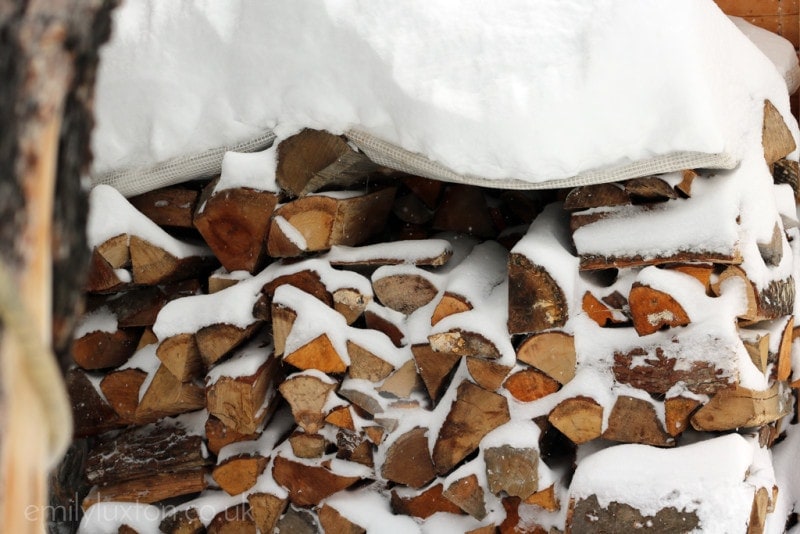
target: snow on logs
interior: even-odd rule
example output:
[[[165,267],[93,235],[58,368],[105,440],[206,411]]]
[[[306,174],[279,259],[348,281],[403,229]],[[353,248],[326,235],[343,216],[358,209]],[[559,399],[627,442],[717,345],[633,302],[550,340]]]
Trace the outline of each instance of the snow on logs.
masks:
[[[93,251],[87,310],[76,331],[68,380],[79,437],[94,436],[85,476],[93,488],[82,504],[88,511],[102,503],[170,501],[159,523],[163,532],[310,530],[361,532],[374,528],[407,532],[453,528],[461,532],[511,531],[515,528],[622,531],[653,523],[668,532],[702,527],[721,502],[734,512],[729,521],[758,533],[775,505],[777,485],[768,450],[784,431],[791,404],[795,261],[800,253],[794,200],[798,178],[785,134],[767,106],[766,164],[715,174],[694,170],[551,192],[507,192],[451,185],[393,172],[373,164],[337,136],[308,129],[259,154],[226,154],[221,177],[202,183],[152,192],[129,201],[102,185],[93,191],[89,233]],[[701,473],[702,488],[685,485]]]

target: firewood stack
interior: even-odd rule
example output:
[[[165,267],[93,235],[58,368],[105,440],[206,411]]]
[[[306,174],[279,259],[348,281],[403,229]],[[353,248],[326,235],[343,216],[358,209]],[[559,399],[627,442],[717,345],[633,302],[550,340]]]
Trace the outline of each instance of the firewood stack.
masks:
[[[92,439],[84,477],[94,487],[81,503],[86,511],[98,503],[168,503],[158,522],[163,532],[363,532],[371,530],[464,532],[624,531],[639,524],[674,533],[698,527],[719,499],[744,503],[743,527],[759,533],[779,491],[764,452],[777,440],[792,409],[790,384],[795,285],[797,162],[786,160],[795,142],[771,104],[765,103],[764,150],[775,181],[748,186],[755,196],[781,199],[766,242],[736,230],[751,216],[729,200],[743,187],[735,174],[693,170],[558,191],[515,192],[441,183],[377,167],[338,136],[308,129],[259,154],[227,154],[221,177],[125,199],[108,186],[94,189],[89,238],[94,246],[87,312],[75,336],[75,366],[69,377],[78,436]],[[719,492],[712,499],[690,493],[679,473],[647,475],[651,465],[688,457],[695,466],[732,449],[752,458],[701,475]],[[650,484],[637,498],[599,482],[615,469],[627,487]],[[690,495],[694,501],[665,500],[660,492]],[[700,220],[703,227],[680,228],[684,222]]]

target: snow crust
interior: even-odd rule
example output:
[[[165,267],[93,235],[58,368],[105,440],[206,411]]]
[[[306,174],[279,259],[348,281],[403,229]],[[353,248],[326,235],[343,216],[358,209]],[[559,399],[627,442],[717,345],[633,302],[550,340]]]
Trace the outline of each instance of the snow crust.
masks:
[[[82,316],[76,325],[73,337],[78,339],[90,333],[95,332],[115,333],[118,328],[118,321],[116,316],[106,305],[87,313]]]
[[[237,188],[247,188],[278,193],[279,189],[275,180],[276,154],[276,145],[260,152],[242,153],[227,151],[223,157],[221,175],[215,191]]]

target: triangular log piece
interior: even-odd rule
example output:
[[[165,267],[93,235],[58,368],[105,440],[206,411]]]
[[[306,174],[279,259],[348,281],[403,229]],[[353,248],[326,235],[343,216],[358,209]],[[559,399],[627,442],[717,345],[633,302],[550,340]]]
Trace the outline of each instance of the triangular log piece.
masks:
[[[198,330],[195,335],[197,346],[204,364],[209,368],[219,360],[231,353],[234,349],[252,337],[259,329],[263,325],[259,320],[243,328],[228,324],[220,323],[206,326]]]
[[[129,287],[131,281],[129,272],[116,270],[95,250],[91,255],[87,278],[84,288],[88,293],[113,293],[122,291]]]
[[[156,355],[162,363],[179,381],[184,382],[197,378],[205,373],[205,365],[201,357],[194,333],[181,333],[167,338],[156,348]]]
[[[689,325],[690,319],[681,305],[670,295],[664,292],[636,282],[633,284],[628,299],[632,321],[637,333],[641,336],[649,335],[664,328]]]
[[[531,368],[521,370],[510,375],[502,385],[516,400],[523,402],[531,402],[537,400],[557,391],[560,389],[560,384],[555,380],[543,373]]]
[[[94,331],[86,334],[79,338],[73,340],[71,351],[74,362],[83,369],[90,370],[97,370],[117,367],[125,363],[136,350],[142,331],[141,329],[118,329],[114,332]]]
[[[473,309],[473,307],[465,297],[452,293],[446,291],[435,308],[431,318],[431,325],[433,326],[444,318],[457,313],[461,313]]]
[[[207,445],[210,452],[216,456],[224,446],[232,443],[244,441],[251,441],[257,439],[259,435],[258,433],[246,434],[242,434],[228,427],[220,420],[213,415],[209,415],[205,424],[205,433],[207,440]]]
[[[276,482],[288,490],[290,501],[297,506],[316,506],[325,498],[352,485],[361,479],[356,476],[345,476],[339,475],[322,466],[311,466],[290,460],[280,455],[274,457],[272,473]]]
[[[106,306],[116,317],[120,328],[140,327],[153,325],[158,313],[170,298],[160,286],[154,286],[128,291],[122,294],[117,294],[103,299],[102,305]]]
[[[395,440],[387,449],[386,458],[381,469],[381,476],[387,480],[414,488],[421,488],[435,478],[436,473],[428,447],[427,429],[419,427],[407,432]]]
[[[348,369],[348,374],[351,378],[358,379],[364,379],[373,382],[380,382],[390,375],[394,369],[392,365],[370,351],[359,345],[351,341],[347,341],[347,349],[351,364]]]
[[[380,331],[389,337],[393,344],[397,347],[403,346],[403,342],[405,337],[404,333],[398,325],[387,318],[380,315],[369,309],[364,311],[365,325],[370,329]]]
[[[539,454],[537,449],[532,447],[524,448],[513,447],[509,445],[504,445],[497,447],[489,447],[484,450],[484,457],[489,490],[496,495],[504,492],[509,495],[527,499],[538,489],[538,470]]]
[[[562,384],[568,383],[575,375],[577,360],[573,336],[562,332],[546,332],[532,335],[524,340],[517,349],[517,359],[536,368]]]
[[[424,386],[423,381],[417,371],[415,360],[409,360],[389,376],[377,390],[383,396],[392,396],[398,398],[409,398],[414,391],[421,391]],[[430,350],[428,345],[426,344],[419,347],[426,347]]]
[[[309,374],[292,375],[280,384],[279,391],[289,404],[296,423],[307,433],[313,434],[318,432],[324,424],[324,419],[326,415],[323,411],[329,393],[337,388],[338,384],[332,380],[328,382]]]
[[[723,389],[717,392],[711,400],[694,413],[691,419],[692,426],[697,430],[706,431],[721,431],[760,426],[775,421],[788,414],[791,410],[790,396],[785,383],[777,382],[767,390],[761,391],[756,391],[741,387],[735,387]]]
[[[350,406],[342,406],[332,410],[325,418],[325,422],[345,430],[355,431],[356,429]]]
[[[337,458],[361,464],[371,468],[374,468],[374,460],[372,443],[366,437],[363,432],[355,432],[342,429],[338,429],[336,436],[336,445],[338,450],[336,454]]]
[[[444,393],[461,357],[457,354],[446,352],[434,351],[429,344],[414,344],[411,348],[417,371],[424,384],[429,396],[435,405]]]
[[[509,307],[508,330],[510,334],[538,332],[565,326],[568,316],[568,307],[564,293],[549,273],[542,267],[534,264],[522,254],[512,253],[509,258]]]
[[[242,270],[254,273],[262,267],[266,260],[266,240],[269,228],[269,221],[279,197],[274,193],[241,187],[216,191],[217,181],[213,181],[204,189],[199,206],[199,210],[194,217],[194,224],[214,254],[229,272]]]
[[[298,431],[292,433],[288,440],[291,446],[293,454],[298,458],[311,459],[320,458],[324,455],[328,442],[325,437],[319,434],[310,434]]]
[[[604,183],[575,187],[569,192],[564,200],[563,207],[564,209],[573,211],[599,207],[626,205],[632,203],[629,194],[621,184],[613,183]]]
[[[100,381],[100,388],[109,404],[124,421],[131,423],[135,421],[136,412],[139,402],[139,392],[140,388],[147,378],[147,373],[141,370],[132,368],[121,370],[111,371]]]
[[[201,492],[207,487],[206,476],[206,470],[204,468],[174,473],[159,473],[145,477],[103,486],[95,486],[84,499],[81,505],[84,511],[98,502],[124,502],[153,503],[168,499]]]
[[[128,199],[132,205],[149,219],[160,226],[175,229],[193,229],[193,215],[200,195],[199,191],[182,187],[166,187],[147,192]]]
[[[131,258],[129,248],[129,236],[126,234],[121,234],[111,238],[96,246],[97,253],[106,260],[112,269],[118,269],[130,266]]]
[[[487,391],[465,379],[458,387],[456,397],[440,430],[433,449],[433,460],[438,474],[443,475],[451,471],[459,462],[476,449],[482,438],[492,430],[510,420],[508,405],[506,399],[499,394]]]
[[[487,514],[484,496],[484,491],[479,482],[477,475],[473,474],[455,481],[448,486],[443,492],[443,496],[455,504],[465,512],[476,519],[482,520]]]
[[[647,203],[662,202],[678,198],[675,190],[664,180],[655,176],[628,179],[623,184],[625,192],[630,196],[633,203]]]
[[[367,530],[343,517],[336,509],[326,504],[318,510],[318,517],[322,527],[325,532],[347,534],[366,534]]]
[[[646,400],[623,395],[618,397],[610,413],[607,428],[601,435],[605,439],[627,443],[637,443],[665,447],[675,446],[675,439],[665,431],[662,422],[659,418],[652,403]]]
[[[290,505],[277,523],[274,532],[283,532],[295,534],[323,534],[316,515],[309,511],[296,508],[292,505]]]
[[[665,429],[671,436],[675,437],[691,427],[690,419],[695,410],[702,404],[699,400],[680,396],[667,398],[664,402],[665,408]]]
[[[163,364],[158,367],[148,388],[143,395],[136,412],[136,418],[138,422],[142,423],[155,421],[163,417],[192,411],[204,408],[206,404],[205,391],[203,387],[191,382],[179,382]]]
[[[290,308],[280,305],[272,304],[271,316],[272,330],[274,349],[276,356],[283,356],[285,351],[285,344],[294,323],[297,318],[297,313]]]
[[[776,380],[781,381],[788,381],[792,374],[792,347],[794,327],[794,316],[789,318],[783,330],[779,347],[776,370]]]
[[[603,327],[625,323],[628,319],[621,319],[615,314],[613,309],[609,305],[595,297],[590,291],[586,291],[582,298],[582,309],[598,326]]]
[[[362,391],[358,389],[353,389],[341,387],[338,392],[339,396],[351,402],[354,407],[363,411],[372,416],[382,413],[384,411],[380,401],[378,400],[379,394],[376,392]],[[416,405],[414,400],[407,401]]]
[[[251,514],[257,527],[261,533],[272,533],[276,526],[280,517],[288,505],[288,499],[279,497],[269,493],[252,493],[248,495],[248,502],[250,506]]]
[[[544,489],[533,493],[523,501],[525,504],[537,506],[545,510],[553,512],[560,510],[560,503],[556,491],[555,484],[552,484]]]
[[[698,280],[704,287],[708,296],[712,295],[711,287],[712,276],[715,272],[715,265],[708,263],[697,263],[693,264],[687,263],[664,264],[665,269],[677,271],[691,276]]]
[[[500,364],[496,361],[488,360],[476,357],[466,357],[466,363],[467,369],[474,382],[487,391],[494,391],[500,388],[505,379],[511,371],[513,367]]]
[[[405,491],[402,497],[396,490],[392,490],[391,495],[391,504],[393,512],[400,515],[406,515],[421,519],[426,519],[435,513],[442,512],[456,514],[465,514],[460,508],[451,501],[443,496],[443,483],[438,483],[416,495],[412,496],[407,496]]]
[[[195,277],[219,264],[212,255],[204,256],[191,256],[183,258],[178,258],[159,247],[148,242],[136,236],[130,236],[130,246],[133,280],[136,284],[145,285],[156,285]]]
[[[493,224],[486,201],[483,190],[478,187],[458,184],[445,186],[444,192],[436,210],[432,225],[434,229],[442,231],[450,231],[468,234],[483,238],[493,238],[498,233]]]
[[[74,368],[67,371],[65,379],[66,387],[71,402],[74,425],[74,434],[76,438],[87,437],[124,426],[126,422],[117,413],[103,398],[101,394],[97,391],[85,371]]]
[[[793,136],[781,114],[769,100],[765,100],[764,103],[762,134],[762,143],[765,161],[771,168],[774,163],[794,151],[796,147],[796,143]]]
[[[461,356],[468,356],[479,357],[491,360],[495,360],[500,358],[501,354],[493,342],[479,332],[474,332],[465,330],[458,328],[449,331],[429,335],[428,339],[432,349],[438,352],[443,352],[455,354]]]
[[[212,471],[212,476],[218,486],[230,495],[237,495],[246,491],[255,485],[258,477],[266,467],[269,459],[260,455],[248,456],[250,455],[243,455],[226,459],[218,464]]]
[[[780,264],[784,254],[783,245],[783,240],[784,236],[783,231],[780,225],[776,223],[773,228],[773,232],[769,241],[761,242],[757,242],[757,248],[762,259],[767,266],[774,267]]]
[[[752,362],[762,373],[766,373],[769,357],[769,346],[770,336],[768,332],[764,333],[754,333],[744,329],[740,331],[740,336],[743,344],[748,353]]]
[[[549,414],[548,421],[575,444],[581,444],[600,437],[602,431],[603,417],[603,407],[591,398],[583,396],[579,396],[566,399],[558,404]]]
[[[339,354],[327,335],[323,333],[290,353],[285,353],[283,357],[284,362],[301,370],[308,370],[315,369],[324,373],[335,374],[343,373],[347,371],[348,366]]]

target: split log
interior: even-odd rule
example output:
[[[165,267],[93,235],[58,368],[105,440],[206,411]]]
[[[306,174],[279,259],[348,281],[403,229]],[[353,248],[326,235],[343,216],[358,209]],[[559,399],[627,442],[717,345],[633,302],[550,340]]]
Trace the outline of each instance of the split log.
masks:
[[[484,491],[478,480],[477,475],[473,474],[457,480],[450,484],[443,492],[443,496],[452,502],[469,515],[480,521],[487,515],[486,506],[484,496]]]
[[[127,271],[114,269],[95,249],[91,256],[87,279],[84,288],[87,292],[96,293],[111,293],[121,291],[129,287],[131,280],[131,274]]]
[[[156,350],[156,356],[178,381],[185,382],[199,377],[205,373],[205,365],[200,354],[195,335],[188,333],[183,333],[167,338],[159,344]]]
[[[479,357],[492,360],[500,359],[502,355],[495,344],[481,333],[464,330],[460,328],[455,328],[449,331],[431,334],[428,338],[431,347],[434,351],[455,354],[461,356],[466,356]]]
[[[438,483],[416,495],[412,496],[400,495],[397,490],[392,490],[391,497],[391,502],[392,510],[395,514],[406,515],[422,519],[426,519],[432,515],[441,512],[455,514],[463,514],[462,509],[451,501],[443,496],[443,483]]]
[[[632,319],[634,327],[640,336],[648,335],[664,328],[689,325],[690,319],[681,305],[670,295],[664,292],[636,282],[632,287],[628,299]]]
[[[132,205],[149,219],[160,226],[175,229],[194,229],[193,218],[200,194],[197,190],[180,187],[168,187],[158,189],[135,196],[129,199]]]
[[[341,429],[336,433],[337,458],[361,464],[370,468],[374,467],[373,447],[371,443],[365,436],[363,432],[357,432]]]
[[[198,350],[205,366],[210,367],[256,334],[262,325],[261,321],[256,321],[243,328],[228,324],[220,323],[206,326],[198,330],[195,335]]]
[[[424,386],[424,384],[417,370],[414,360],[409,360],[389,376],[377,390],[380,394],[391,396],[398,398],[410,398],[414,391],[421,391]],[[420,347],[428,347],[428,345],[420,345]],[[414,351],[412,346],[412,352]]]
[[[665,400],[665,431],[674,437],[678,436],[684,431],[690,428],[690,420],[693,413],[702,403],[696,399],[679,396],[677,397],[670,397]]]
[[[717,295],[721,295],[725,283],[730,280],[741,280],[745,289],[747,301],[747,311],[739,318],[750,323],[775,319],[792,314],[795,295],[795,285],[793,277],[780,280],[772,280],[765,288],[758,288],[754,282],[750,280],[744,270],[740,267],[734,265],[726,268],[719,276],[716,283],[712,284],[712,291]]]
[[[237,495],[246,491],[254,486],[259,476],[267,466],[269,459],[260,455],[241,455],[224,460],[214,467],[211,473],[212,477],[219,487],[230,495]]]
[[[372,284],[374,293],[379,302],[384,306],[408,315],[429,303],[435,298],[439,291],[438,287],[434,282],[431,273],[412,266],[385,266],[376,270],[372,277]]]
[[[292,449],[293,454],[298,458],[310,459],[321,458],[325,453],[326,449],[329,444],[325,437],[319,434],[308,434],[304,432],[293,432],[288,439]]]
[[[258,438],[258,433],[244,434],[238,432],[228,427],[220,420],[212,415],[209,415],[204,426],[208,449],[213,454],[217,456],[223,447],[232,443],[244,441],[252,441]]]
[[[308,511],[296,508],[290,504],[285,512],[276,525],[275,532],[283,532],[301,534],[322,534],[322,532],[315,515]]]
[[[509,421],[510,417],[506,399],[499,394],[487,391],[465,379],[458,387],[456,397],[440,430],[433,449],[433,461],[438,474],[443,475],[452,470],[459,462],[476,449],[481,439],[492,430]]]
[[[279,455],[274,457],[272,473],[276,482],[289,491],[289,499],[295,506],[316,506],[325,498],[337,492],[347,488],[359,481],[361,477],[339,475],[324,466],[313,466],[291,460]]]
[[[70,401],[74,423],[74,438],[80,438],[99,434],[106,431],[124,426],[125,422],[105,400],[95,387],[85,371],[76,368],[68,371],[65,378],[66,386]]]
[[[329,393],[335,390],[338,384],[331,379],[307,372],[290,376],[277,387],[282,395],[290,405],[293,417],[297,423],[306,433],[313,434],[317,433],[324,424],[325,413],[323,411]]]
[[[95,248],[96,252],[104,259],[112,269],[119,269],[130,266],[131,262],[131,258],[129,248],[129,244],[130,236],[126,234],[121,234],[108,239],[102,243],[98,244]]]
[[[330,412],[325,418],[325,422],[335,426],[339,428],[352,431],[356,430],[355,424],[350,406],[341,406],[330,411]]]
[[[205,392],[202,386],[189,382],[181,382],[175,378],[169,370],[163,364],[158,367],[149,386],[142,396],[136,411],[136,420],[143,423],[155,421],[163,417],[197,410],[205,407]]]
[[[366,529],[344,517],[335,509],[325,503],[318,512],[319,521],[325,532],[334,532],[344,534],[366,534]]]
[[[472,185],[447,185],[435,213],[432,225],[434,229],[442,231],[451,231],[459,233],[474,235],[481,238],[494,238],[497,233],[492,221],[484,194],[481,188]]]
[[[561,507],[556,491],[555,484],[552,484],[543,490],[535,492],[523,501],[525,504],[534,505],[551,512],[559,511]]]
[[[486,466],[486,473],[489,490],[496,495],[504,492],[509,495],[527,499],[538,490],[538,470],[539,454],[536,448],[531,447],[521,448],[504,445],[497,447],[489,447],[484,450],[484,458]]]
[[[216,257],[229,272],[242,270],[254,273],[262,268],[266,260],[266,241],[270,225],[269,220],[278,201],[278,194],[242,187],[218,190],[219,178],[206,186],[200,199],[198,209],[194,216],[194,224]]]
[[[505,379],[511,371],[513,367],[504,365],[495,361],[485,359],[476,357],[466,357],[466,364],[467,369],[474,382],[481,387],[489,391],[494,391],[500,388]]]
[[[301,198],[282,205],[275,209],[269,233],[267,247],[269,255],[273,257],[294,257],[306,252],[327,250],[336,245],[345,245],[352,246],[361,244],[383,228],[390,211],[396,188],[387,187],[373,192],[362,192],[349,195],[332,196],[328,194],[315,195]]]
[[[205,469],[196,470],[177,473],[159,473],[143,478],[135,479],[100,487],[96,485],[82,501],[82,508],[86,510],[93,505],[99,502],[124,502],[153,503],[168,499],[201,492],[207,487]]]
[[[577,362],[577,358],[573,336],[565,333],[554,331],[531,335],[520,344],[517,350],[517,359],[534,367],[560,383],[565,384],[574,378]]]
[[[553,393],[560,389],[560,383],[545,374],[534,369],[529,368],[517,372],[510,375],[503,384],[503,387],[516,399],[522,402],[531,402],[537,400]]]
[[[794,317],[789,317],[783,329],[778,352],[775,378],[779,381],[785,382],[789,380],[792,374],[792,346],[794,335]]]
[[[602,434],[603,439],[627,443],[638,443],[662,447],[670,447],[676,445],[675,439],[665,431],[652,403],[642,399],[621,395],[617,399],[610,413],[607,428]]]
[[[148,374],[138,369],[131,368],[109,372],[101,381],[100,388],[109,404],[124,422],[132,423],[136,421],[136,413],[139,403],[139,391]]]
[[[620,318],[618,310],[613,309],[613,308],[593,295],[590,291],[586,291],[583,296],[582,301],[582,310],[596,323],[601,327],[605,327],[611,325],[617,325],[627,322],[627,318]]]
[[[451,352],[434,350],[429,344],[414,344],[411,348],[417,371],[434,405],[436,404],[444,393],[462,356]]]
[[[248,503],[256,526],[261,533],[270,533],[274,531],[280,517],[288,505],[288,499],[279,497],[269,493],[262,493],[252,493],[248,495]]]
[[[214,267],[216,260],[210,255],[179,257],[174,256],[165,250],[137,236],[130,236],[130,250],[133,280],[136,284],[145,285],[156,285],[195,277]]]
[[[261,295],[254,306],[253,315],[258,319],[268,321],[272,319],[271,312],[272,303],[276,290],[284,285],[289,285],[313,296],[330,308],[334,306],[333,296],[322,282],[320,274],[316,270],[310,269],[302,269],[295,272],[284,274],[276,277],[264,285],[261,290]]]
[[[769,100],[765,100],[763,110],[762,143],[765,162],[772,168],[774,163],[794,151],[796,147],[796,143],[792,134],[785,122],[781,114]]]
[[[576,187],[571,189],[564,200],[563,208],[567,210],[577,211],[591,208],[626,205],[631,203],[630,195],[622,185],[617,183],[602,183]]]
[[[208,280],[208,294],[213,294],[233,286],[247,277],[239,276],[240,272],[230,273],[222,267],[210,274]],[[265,316],[264,320],[268,320],[270,318]]]
[[[664,180],[655,176],[628,179],[623,184],[625,192],[630,196],[633,203],[645,203],[662,202],[678,198],[673,188]]]
[[[755,391],[739,386],[723,389],[717,392],[711,400],[694,413],[691,419],[692,426],[697,430],[706,431],[720,431],[759,426],[773,422],[790,413],[791,409],[791,404],[785,383],[778,382],[765,391]]]
[[[445,239],[400,240],[356,247],[335,246],[327,253],[321,257],[335,267],[362,268],[404,264],[408,265],[438,267],[448,263],[453,254],[452,245]]]
[[[342,288],[335,290],[332,294],[333,304],[333,308],[343,316],[347,324],[351,325],[355,322],[362,316],[372,299],[371,295],[365,295],[356,289],[350,288]]]
[[[581,444],[600,437],[602,432],[603,416],[603,407],[592,399],[584,396],[578,396],[563,400],[551,411],[548,417],[548,421],[575,444]]]
[[[90,332],[73,341],[71,352],[75,363],[82,368],[88,370],[97,370],[117,367],[125,363],[135,351],[141,335],[141,329],[118,329],[112,332],[100,331]]]
[[[364,379],[373,382],[380,382],[389,376],[394,370],[394,366],[384,360],[372,352],[357,344],[351,341],[347,341],[347,348],[350,361],[350,365],[348,369],[348,375],[354,379]]]
[[[387,449],[385,460],[381,468],[381,476],[387,480],[414,488],[421,488],[435,478],[436,472],[428,447],[427,428],[416,427],[397,438]]]
[[[317,370],[324,373],[335,374],[340,374],[346,372],[348,367],[341,355],[339,354],[326,334],[322,334],[315,338],[290,353],[285,353],[283,359],[284,362],[300,370]]]

